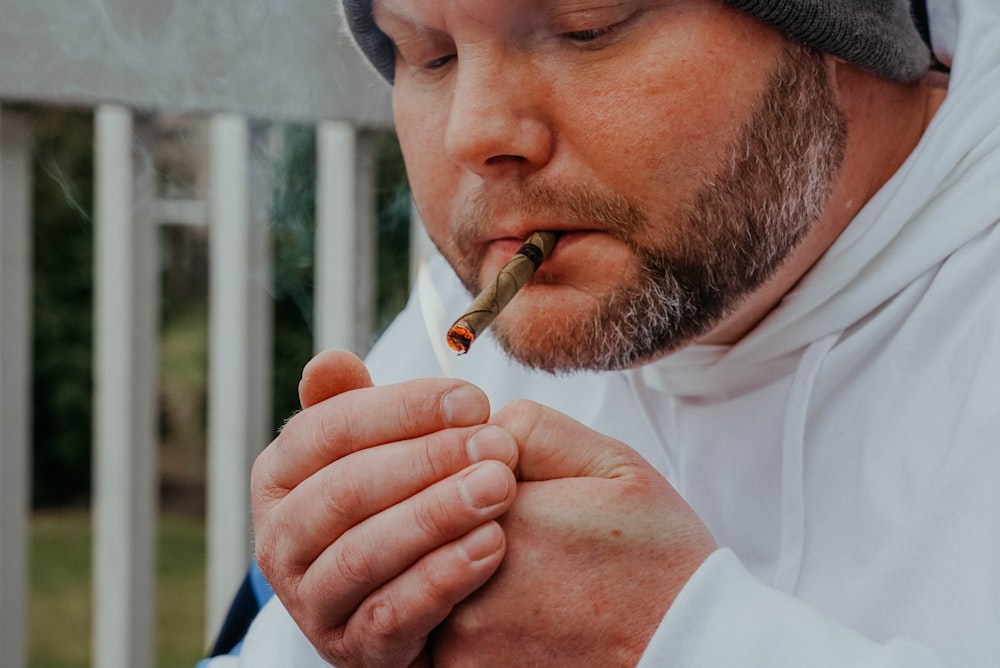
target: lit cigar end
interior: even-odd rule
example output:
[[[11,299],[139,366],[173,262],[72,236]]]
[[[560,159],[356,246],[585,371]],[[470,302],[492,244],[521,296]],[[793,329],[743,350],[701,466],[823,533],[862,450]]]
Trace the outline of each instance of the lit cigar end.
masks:
[[[466,353],[477,336],[487,328],[522,287],[527,284],[543,261],[549,257],[558,238],[558,232],[538,231],[531,234],[518,251],[499,272],[495,280],[482,291],[470,305],[465,313],[456,320],[447,333],[447,341],[450,347],[460,354]]]
[[[460,354],[467,353],[477,334],[464,319],[452,325],[447,334],[447,342],[451,348]]]

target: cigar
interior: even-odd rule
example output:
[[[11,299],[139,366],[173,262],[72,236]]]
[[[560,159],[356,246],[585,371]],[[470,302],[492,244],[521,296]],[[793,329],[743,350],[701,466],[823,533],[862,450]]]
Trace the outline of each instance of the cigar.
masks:
[[[458,318],[448,331],[447,340],[450,347],[460,354],[466,354],[477,336],[486,330],[522,287],[528,283],[543,261],[549,257],[558,238],[558,233],[549,231],[536,231],[529,236],[517,252],[500,271],[495,280],[476,297],[463,315]]]

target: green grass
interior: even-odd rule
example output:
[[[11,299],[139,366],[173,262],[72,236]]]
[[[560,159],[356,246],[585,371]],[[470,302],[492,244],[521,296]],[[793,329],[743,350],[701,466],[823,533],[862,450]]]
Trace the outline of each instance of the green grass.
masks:
[[[89,513],[80,510],[40,511],[33,516],[31,524],[31,583],[29,621],[29,668],[86,668],[91,665],[91,522]],[[165,513],[159,522],[156,645],[157,664],[160,668],[191,667],[204,655],[204,522],[200,517]]]

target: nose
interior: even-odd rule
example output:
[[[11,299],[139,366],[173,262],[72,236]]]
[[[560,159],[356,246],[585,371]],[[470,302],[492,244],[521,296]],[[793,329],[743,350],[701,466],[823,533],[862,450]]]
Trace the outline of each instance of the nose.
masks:
[[[484,55],[477,59],[460,60],[453,89],[445,137],[445,149],[451,160],[484,178],[523,176],[544,166],[553,155],[555,132],[545,106],[549,101],[544,93],[544,86],[529,66]]]

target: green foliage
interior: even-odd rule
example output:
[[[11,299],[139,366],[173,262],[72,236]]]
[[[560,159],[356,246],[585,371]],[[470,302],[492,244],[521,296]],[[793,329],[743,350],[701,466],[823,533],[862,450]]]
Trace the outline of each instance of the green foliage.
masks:
[[[93,234],[92,218],[93,168],[93,126],[90,114],[61,110],[47,110],[34,113],[34,235],[33,410],[33,484],[34,504],[42,506],[71,502],[88,494],[91,481],[92,372]]]
[[[274,359],[272,387],[272,413],[275,429],[298,408],[297,387],[302,368],[312,355],[313,343],[313,288],[314,280],[313,261],[315,229],[315,174],[316,156],[315,131],[311,126],[289,125],[283,128],[283,154],[276,164],[272,209],[274,328]]]
[[[377,286],[376,334],[380,334],[405,305],[409,289],[410,228],[411,203],[410,192],[402,156],[394,133],[384,132],[375,136],[378,165],[376,201],[378,214],[377,223]]]

